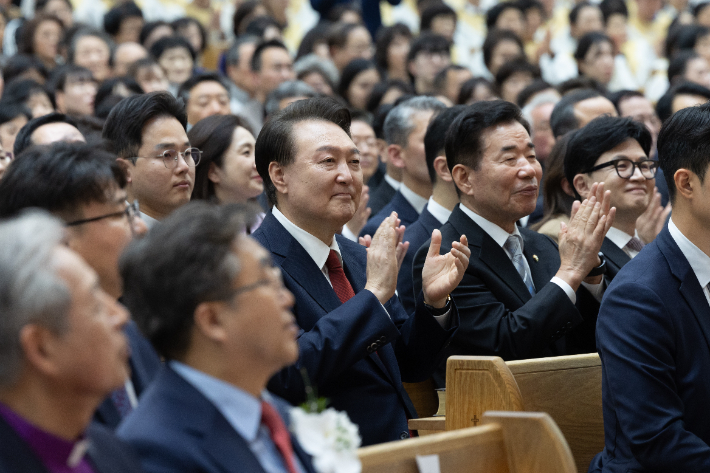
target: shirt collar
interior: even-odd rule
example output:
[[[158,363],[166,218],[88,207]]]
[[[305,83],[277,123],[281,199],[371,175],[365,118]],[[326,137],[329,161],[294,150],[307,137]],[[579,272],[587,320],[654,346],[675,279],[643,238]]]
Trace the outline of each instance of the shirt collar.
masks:
[[[452,212],[438,203],[431,196],[427,204],[427,210],[443,225],[448,219]]]
[[[276,219],[280,222],[289,233],[306,251],[311,257],[318,267],[322,269],[324,267],[331,250],[335,250],[342,264],[342,259],[339,247],[334,237],[330,246],[329,246],[313,235],[297,226],[281,213],[275,205],[272,209],[272,213]]]
[[[513,233],[509,233],[497,225],[489,221],[464,205],[465,204],[460,204],[460,209],[477,224],[502,248],[505,244],[509,236],[514,235],[520,236],[521,251],[523,251],[524,242],[516,224]]]
[[[399,190],[403,196],[412,206],[417,212],[419,215],[427,205],[427,199],[417,194],[402,183]]]
[[[74,442],[68,441],[43,430],[29,422],[5,405],[0,403],[0,415],[12,428],[22,440],[26,442],[39,458],[49,471],[66,471],[67,467],[74,469],[78,464],[86,461],[84,457],[89,446],[89,441],[83,435]]]
[[[704,289],[710,282],[710,256],[705,253],[687,238],[677,227],[671,218],[668,224],[669,231],[681,251],[687,260],[696,276],[700,285]]]
[[[606,235],[615,245],[622,249],[626,248],[625,247],[634,236],[638,236],[636,232],[633,236],[626,233],[621,230],[611,226]]]
[[[167,363],[175,372],[189,383],[210,401],[236,431],[246,440],[251,443],[256,439],[261,420],[261,401],[243,390],[231,384],[175,360],[171,360]]]
[[[392,177],[385,173],[384,178],[384,179],[390,186],[396,190],[400,190],[399,189],[401,185],[401,182],[396,180]]]

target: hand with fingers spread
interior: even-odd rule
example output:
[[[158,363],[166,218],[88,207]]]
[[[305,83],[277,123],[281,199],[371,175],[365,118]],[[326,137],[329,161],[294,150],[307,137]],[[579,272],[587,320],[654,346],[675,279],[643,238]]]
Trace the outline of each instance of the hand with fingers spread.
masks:
[[[668,217],[671,211],[671,206],[670,201],[666,207],[661,206],[661,195],[655,187],[653,196],[645,212],[638,217],[636,221],[636,229],[641,240],[647,244],[654,240],[663,228]]]
[[[367,281],[365,288],[373,293],[382,304],[386,303],[395,293],[399,268],[409,246],[407,242],[402,243],[405,227],[400,225],[395,211],[380,224],[367,249],[367,262],[366,273]]]
[[[582,202],[576,201],[573,205],[570,222],[566,225],[562,222],[559,237],[559,251],[561,263],[557,276],[566,282],[576,291],[581,283],[592,269],[600,264],[598,253],[608,230],[612,227],[616,209],[610,207],[610,191],[604,191],[604,183],[593,183],[591,188],[590,197]],[[595,283],[600,281],[600,277],[599,280],[589,281]]]
[[[422,287],[425,303],[436,308],[441,308],[445,306],[447,297],[458,285],[461,281],[468,266],[471,253],[466,236],[462,235],[459,242],[454,241],[450,252],[442,255],[440,251],[442,237],[440,231],[437,229],[433,231],[428,253],[422,271]]]

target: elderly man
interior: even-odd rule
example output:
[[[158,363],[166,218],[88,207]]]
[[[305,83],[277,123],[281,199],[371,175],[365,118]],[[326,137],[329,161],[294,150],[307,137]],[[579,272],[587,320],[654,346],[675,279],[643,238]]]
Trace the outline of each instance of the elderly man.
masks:
[[[710,215],[708,204],[710,193],[710,147],[707,137],[710,132],[710,105],[682,109],[664,123],[658,138],[658,157],[670,191],[673,213],[667,227],[632,260],[621,269],[607,290],[598,316],[597,339],[602,365],[602,389],[605,438],[605,449],[592,461],[589,472],[668,471],[699,472],[710,471],[710,425],[706,401],[710,396],[710,258]]]
[[[63,114],[54,112],[37,118],[33,118],[21,128],[16,137],[13,150],[14,156],[18,156],[26,149],[34,145],[47,145],[56,142],[86,142],[85,138],[78,129],[74,121],[70,118]]]
[[[293,473],[314,473],[310,458],[290,436],[284,421],[288,422],[288,404],[265,391],[266,383],[273,374],[298,358],[297,327],[290,309],[294,298],[284,286],[278,269],[274,268],[268,252],[244,232],[249,226],[242,208],[235,206],[215,206],[202,202],[194,202],[174,213],[145,237],[129,247],[120,264],[126,282],[125,301],[138,323],[159,352],[166,358],[167,364],[136,410],[119,428],[118,434],[135,447],[147,472],[181,471],[224,472],[259,471]]]
[[[64,245],[62,223],[44,214],[34,213],[0,224],[0,313],[0,335],[0,446],[0,472],[63,471],[100,473],[139,472],[141,468],[131,451],[102,426],[90,425],[94,412],[106,395],[123,384],[129,373],[127,361],[130,352],[122,330],[128,319],[128,313],[109,295],[101,289],[97,275],[78,255]]]
[[[127,176],[129,200],[140,202],[142,216],[149,228],[189,201],[194,184],[195,167],[199,161],[201,153],[198,149],[191,147],[186,133],[187,119],[184,108],[180,102],[167,92],[155,92],[126,98],[114,107],[105,122],[102,137],[107,140],[112,151],[126,170]]]
[[[564,96],[554,107],[549,119],[555,141],[569,132],[583,127],[593,119],[602,115],[619,116],[612,102],[596,90],[588,89],[579,89],[571,92]]]
[[[447,161],[461,200],[441,230],[443,242],[454,241],[465,233],[471,245],[471,262],[461,283],[451,294],[461,314],[461,326],[451,344],[452,354],[499,356],[507,360],[589,352],[594,351],[594,325],[598,304],[593,295],[580,287],[584,280],[600,299],[605,265],[598,255],[605,234],[613,221],[614,211],[609,209],[609,194],[603,192],[603,185],[593,185],[590,199],[574,206],[570,223],[561,231],[559,247],[548,237],[517,227],[517,221],[534,211],[542,171],[529,135],[529,126],[516,105],[503,101],[477,102],[454,120],[447,134],[445,146]],[[414,264],[414,287],[417,294],[422,290],[423,267],[427,252],[425,245],[416,254]],[[441,387],[445,381],[445,364],[441,363],[434,379]]]
[[[256,165],[273,208],[253,236],[272,253],[276,265],[282,269],[286,286],[295,296],[295,315],[300,330],[298,339],[300,355],[296,364],[281,373],[270,382],[269,388],[296,404],[305,400],[305,388],[300,369],[304,369],[320,395],[327,397],[336,409],[344,410],[359,427],[365,445],[409,437],[407,419],[417,415],[401,381],[423,381],[431,375],[457,326],[458,313],[447,295],[456,287],[468,262],[468,252],[465,236],[454,242],[452,252],[444,256],[439,255],[440,235],[436,231],[423,272],[423,295],[418,298],[415,312],[408,316],[395,296],[398,268],[397,261],[408,246],[400,244],[403,232],[394,213],[384,220],[367,249],[337,234],[358,208],[363,183],[358,151],[350,136],[350,114],[346,108],[331,98],[316,98],[296,102],[276,114],[265,125],[256,142]]]

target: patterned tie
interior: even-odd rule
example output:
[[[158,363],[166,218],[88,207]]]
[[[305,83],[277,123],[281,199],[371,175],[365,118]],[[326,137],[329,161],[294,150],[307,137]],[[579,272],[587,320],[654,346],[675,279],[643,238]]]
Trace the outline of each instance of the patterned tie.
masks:
[[[119,413],[122,419],[124,418],[133,410],[128,393],[124,385],[123,387],[117,389],[111,393],[111,398]]]
[[[634,236],[626,245],[628,248],[637,252],[640,252],[645,245],[643,243],[639,238]]]
[[[328,274],[333,288],[336,294],[342,303],[344,303],[354,296],[354,291],[343,270],[337,252],[331,249],[326,262],[326,266],[328,270]]]
[[[511,260],[517,271],[521,277],[531,295],[535,295],[535,288],[529,271],[525,264],[525,262],[521,248],[520,235],[510,235],[506,241],[504,247],[511,256]]]
[[[269,430],[271,439],[281,454],[288,473],[299,473],[296,467],[293,449],[292,447],[290,434],[281,417],[273,406],[264,401],[261,401],[262,416],[261,421]]]

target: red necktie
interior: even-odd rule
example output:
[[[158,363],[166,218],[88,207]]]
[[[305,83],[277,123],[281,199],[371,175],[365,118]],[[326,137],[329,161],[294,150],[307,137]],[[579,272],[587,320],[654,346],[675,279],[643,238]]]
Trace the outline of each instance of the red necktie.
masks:
[[[342,303],[344,303],[354,296],[354,291],[343,270],[337,252],[331,249],[328,258],[326,262],[326,266],[328,270],[328,274],[333,288],[336,294]]]
[[[289,473],[299,473],[295,465],[294,455],[291,443],[290,434],[281,417],[278,413],[275,408],[265,401],[261,401],[262,417],[262,423],[269,429],[271,438],[283,457],[285,465]]]

